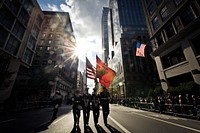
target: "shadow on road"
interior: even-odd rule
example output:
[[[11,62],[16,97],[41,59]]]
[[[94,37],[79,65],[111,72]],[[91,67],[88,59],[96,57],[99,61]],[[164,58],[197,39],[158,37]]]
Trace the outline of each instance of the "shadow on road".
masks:
[[[51,123],[51,121],[48,122],[38,127],[34,130],[34,133],[36,133],[47,130],[49,126]]]
[[[112,133],[122,133],[119,131],[115,128],[108,124],[106,126],[111,132]]]
[[[66,110],[65,108],[60,108],[59,107],[58,112],[56,112],[55,114],[54,109],[48,110],[51,112],[52,112],[50,119],[51,118],[48,122],[47,122],[41,125],[34,129],[34,132],[37,133],[43,131],[48,130],[48,128],[51,124],[51,123],[55,122],[53,121],[55,120],[61,116],[66,114],[70,112],[72,110],[68,109],[70,110]]]
[[[98,133],[106,133],[106,131],[99,125],[94,126],[96,127]]]

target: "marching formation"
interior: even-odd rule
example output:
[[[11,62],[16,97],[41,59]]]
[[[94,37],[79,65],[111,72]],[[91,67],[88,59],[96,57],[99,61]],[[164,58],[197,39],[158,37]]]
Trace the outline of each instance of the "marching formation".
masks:
[[[83,113],[84,129],[85,130],[86,130],[88,126],[90,114],[90,111],[93,111],[94,123],[95,126],[98,126],[98,122],[100,111],[100,106],[102,106],[103,118],[105,126],[107,126],[107,118],[109,114],[109,105],[110,95],[106,87],[103,87],[103,91],[99,94],[97,94],[97,91],[94,87],[92,95],[88,93],[88,88],[86,89],[84,94],[82,95],[81,95],[79,90],[76,90],[74,95],[72,99],[72,103],[74,123],[74,130],[79,127],[79,122],[81,111],[81,109]]]

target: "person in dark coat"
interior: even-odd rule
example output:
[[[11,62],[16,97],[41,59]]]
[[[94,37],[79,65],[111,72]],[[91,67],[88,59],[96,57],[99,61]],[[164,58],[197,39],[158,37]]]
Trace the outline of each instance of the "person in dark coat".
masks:
[[[84,92],[82,99],[83,114],[84,126],[86,130],[86,126],[87,127],[89,122],[90,110],[91,96],[88,92],[88,89],[90,88],[86,88],[85,90],[85,94]]]
[[[80,95],[80,91],[78,90],[76,90],[74,96],[73,95],[72,100],[73,106],[72,104],[73,111],[74,123],[74,127],[75,129],[78,125],[79,126],[80,112],[81,108],[82,110],[82,104],[81,106],[82,100],[82,96]]]
[[[62,96],[60,92],[58,91],[57,90],[53,98],[53,107],[54,105],[53,114],[51,119],[51,123],[52,122],[56,119],[58,111],[59,105],[61,105],[62,101]]]
[[[97,89],[96,88],[92,89],[94,90],[92,96],[92,106],[94,121],[96,127],[98,124],[99,115],[100,105],[100,98],[98,94],[97,93]]]
[[[104,123],[107,127],[107,119],[109,114],[110,108],[109,110],[109,105],[110,95],[106,87],[103,87],[103,90],[100,94],[100,103],[102,107],[103,115]]]

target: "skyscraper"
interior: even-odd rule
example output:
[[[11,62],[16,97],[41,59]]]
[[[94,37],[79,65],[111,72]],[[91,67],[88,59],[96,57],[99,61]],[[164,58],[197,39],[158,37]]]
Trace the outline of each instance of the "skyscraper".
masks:
[[[103,7],[102,20],[101,24],[102,32],[102,49],[103,47],[102,52],[102,57],[103,61],[107,64],[109,52],[109,48],[108,44],[109,46],[108,39],[108,14],[110,13],[109,9],[110,10],[109,8]]]
[[[152,60],[149,55],[151,49],[148,45],[148,35],[143,11],[141,1],[135,0],[110,0],[109,4],[110,12],[108,15],[108,31],[110,30],[112,33],[108,32],[109,52],[109,57],[108,64],[112,69],[116,71],[117,75],[111,87],[113,90],[113,95],[117,94],[119,99],[120,98],[138,96],[144,96],[148,93],[148,89],[152,86],[152,82],[154,74],[154,70]],[[137,40],[147,44],[146,53],[145,52],[146,58],[136,56],[136,46]]]

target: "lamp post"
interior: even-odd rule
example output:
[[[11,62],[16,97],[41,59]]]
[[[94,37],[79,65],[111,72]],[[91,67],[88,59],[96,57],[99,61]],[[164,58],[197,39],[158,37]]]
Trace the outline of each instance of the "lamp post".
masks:
[[[120,89],[119,90],[120,90],[120,97],[122,98],[122,97],[125,97],[121,95],[124,95],[124,91],[121,91],[121,87],[123,87],[123,83],[122,82],[119,82],[119,87]],[[123,88],[122,88],[123,89]],[[121,92],[122,92],[122,93]]]

